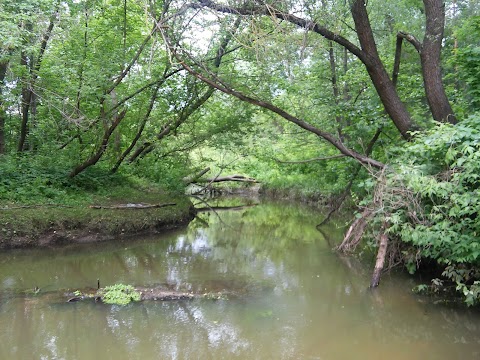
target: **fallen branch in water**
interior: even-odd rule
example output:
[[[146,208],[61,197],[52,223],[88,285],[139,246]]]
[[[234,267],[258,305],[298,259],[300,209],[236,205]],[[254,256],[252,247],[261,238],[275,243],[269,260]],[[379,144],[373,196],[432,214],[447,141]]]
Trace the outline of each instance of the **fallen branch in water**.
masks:
[[[226,176],[204,179],[200,179],[196,181],[198,182],[205,183],[205,182],[209,183],[222,182],[231,181],[242,182],[259,183],[256,179],[248,177],[241,175],[229,175],[231,176]]]
[[[363,235],[366,227],[371,217],[373,217],[373,213],[369,208],[365,208],[361,215],[353,221],[348,230],[341,244],[336,249],[342,252],[347,252],[355,250]]]
[[[144,209],[159,208],[169,206],[174,206],[177,204],[175,203],[155,204],[133,203],[129,203],[125,204],[122,204],[109,206],[91,205],[90,208],[95,209],[109,209],[128,210]]]
[[[375,268],[372,277],[370,287],[374,288],[378,286],[380,282],[380,278],[385,264],[385,260],[387,252],[388,244],[388,237],[385,232],[388,227],[386,221],[382,226],[382,231],[380,235],[379,242],[379,246],[377,254]]]

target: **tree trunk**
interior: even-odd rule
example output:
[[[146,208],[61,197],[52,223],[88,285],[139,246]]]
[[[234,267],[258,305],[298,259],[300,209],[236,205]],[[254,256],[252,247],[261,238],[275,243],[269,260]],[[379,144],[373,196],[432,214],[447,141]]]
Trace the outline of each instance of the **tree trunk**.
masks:
[[[73,178],[74,177],[89,167],[96,164],[100,159],[103,155],[108,145],[110,138],[112,134],[119,124],[122,121],[126,114],[127,110],[123,110],[114,120],[110,126],[106,128],[100,145],[97,149],[95,153],[89,158],[70,172],[69,177]]]
[[[22,92],[22,118],[19,141],[17,150],[20,152],[24,151],[27,145],[25,145],[29,131],[28,126],[30,107],[32,102],[35,80],[37,79],[42,59],[49,41],[55,24],[56,14],[55,14],[50,18],[50,22],[41,42],[39,54],[36,62],[34,64],[33,58],[28,56],[23,50],[21,57],[21,65],[27,67],[28,67],[30,78],[25,77]],[[29,31],[33,31],[33,25],[28,22],[26,26]]]
[[[456,123],[456,119],[448,99],[445,92],[441,71],[441,51],[444,32],[445,16],[445,6],[442,0],[423,0],[426,18],[426,26],[425,35],[421,49],[420,55],[426,96],[432,116],[436,121],[445,122]]]
[[[25,147],[25,144],[28,132],[28,123],[29,113],[31,98],[32,91],[31,90],[31,79],[29,79],[27,75],[22,77],[23,83],[21,95],[21,120],[19,142],[18,141],[17,151],[20,152],[24,151]],[[27,73],[31,73],[32,69],[31,67],[33,62],[32,58],[28,56],[24,49],[21,53],[20,63],[21,67],[27,68],[29,69],[24,71]],[[31,31],[30,27],[27,23],[27,28]]]
[[[160,87],[164,80],[159,81],[152,93],[150,101],[149,106],[145,114],[137,132],[134,138],[129,146],[123,152],[119,157],[115,165],[111,170],[112,173],[115,173],[123,162],[133,149],[137,143],[141,136],[149,118],[155,104],[156,98],[157,100],[158,92]]]
[[[243,15],[264,15],[274,17],[291,23],[320,35],[329,40],[333,41],[342,46],[357,57],[365,66],[375,88],[386,111],[404,139],[410,139],[409,131],[416,130],[408,111],[400,99],[392,83],[378,54],[372,30],[366,9],[366,5],[365,0],[353,0],[351,7],[351,11],[361,48],[340,35],[314,21],[307,20],[274,8],[270,5],[260,6],[254,6],[232,7],[215,3],[210,0],[198,0],[198,4],[194,3],[189,6],[195,8],[208,7],[220,12]]]
[[[4,104],[2,94],[3,96],[3,90],[4,82],[8,66],[8,61],[1,61],[0,64],[0,155],[5,153],[6,149],[5,144],[5,128],[6,112],[4,108]]]
[[[385,110],[388,114],[401,134],[404,139],[410,139],[409,131],[414,130],[410,114],[401,100],[379,56],[366,8],[365,0],[355,0],[351,7],[351,11],[360,44],[362,49],[366,56],[363,61],[368,73],[377,92],[384,106]]]

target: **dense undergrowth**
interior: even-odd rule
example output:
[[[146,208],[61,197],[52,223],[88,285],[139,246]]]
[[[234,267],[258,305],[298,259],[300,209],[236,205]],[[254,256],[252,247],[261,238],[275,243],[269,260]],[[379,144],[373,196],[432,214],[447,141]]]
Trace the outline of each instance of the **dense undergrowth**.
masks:
[[[5,204],[32,204],[43,203],[73,205],[91,203],[102,200],[115,199],[115,197],[126,198],[133,196],[137,197],[146,191],[157,192],[181,193],[183,188],[177,186],[179,181],[165,181],[165,179],[155,179],[155,171],[151,171],[152,178],[136,175],[135,169],[125,172],[112,174],[108,168],[100,166],[90,168],[73,178],[68,177],[69,170],[73,165],[66,159],[39,154],[32,156],[21,155],[3,155],[0,164],[0,203]]]
[[[106,169],[101,167],[92,167],[71,180],[68,176],[68,162],[55,161],[47,156],[38,155],[29,157],[17,156],[3,156],[0,164],[0,247],[12,247],[35,246],[53,235],[53,243],[74,241],[79,238],[97,240],[114,236],[154,231],[181,223],[191,219],[191,203],[178,189],[178,181],[169,187],[145,177],[140,177],[132,173],[112,174]],[[165,207],[134,210],[128,210],[111,208],[121,204],[173,204]]]
[[[400,262],[404,264],[409,272],[413,273],[425,263],[434,264],[443,270],[441,278],[436,278],[420,289],[438,291],[440,287],[454,286],[463,296],[467,304],[472,305],[480,301],[480,198],[480,114],[475,114],[455,126],[447,124],[439,124],[434,128],[421,134],[416,134],[415,140],[403,148],[395,151],[390,167],[376,176],[376,181],[370,181],[364,185],[371,190],[371,194],[362,204],[373,213],[370,239],[378,239],[380,229],[390,237],[389,256],[391,263]],[[369,244],[376,246],[376,241],[372,240]]]

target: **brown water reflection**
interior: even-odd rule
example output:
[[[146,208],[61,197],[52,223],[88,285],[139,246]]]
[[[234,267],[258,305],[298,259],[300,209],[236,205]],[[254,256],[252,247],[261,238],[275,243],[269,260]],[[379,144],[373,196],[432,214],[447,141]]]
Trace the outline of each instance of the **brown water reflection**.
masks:
[[[433,306],[421,298],[411,294],[412,281],[397,275],[386,276],[378,292],[367,291],[369,269],[351,258],[340,258],[331,251],[322,234],[314,229],[320,216],[307,208],[286,204],[266,203],[239,211],[200,214],[202,221],[195,221],[186,229],[149,239],[48,250],[14,251],[0,254],[0,359],[341,359],[480,359],[480,316],[478,311]],[[44,296],[22,296],[19,292],[39,286],[44,291],[95,286],[98,277],[104,285],[120,282],[142,285],[165,284],[180,290],[207,291],[229,290],[237,295],[228,300],[202,300],[156,303],[131,304],[125,307],[86,303],[69,304],[58,301],[47,301]],[[333,240],[339,236],[339,230],[333,226],[326,232]]]

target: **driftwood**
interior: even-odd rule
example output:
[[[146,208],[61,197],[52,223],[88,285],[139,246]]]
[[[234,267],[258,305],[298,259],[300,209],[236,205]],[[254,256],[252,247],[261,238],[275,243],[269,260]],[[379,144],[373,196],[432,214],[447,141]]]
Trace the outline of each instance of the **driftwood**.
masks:
[[[371,281],[370,287],[373,288],[377,287],[379,285],[381,274],[384,268],[388,245],[388,237],[385,232],[386,227],[386,223],[382,227],[382,232],[380,235],[379,244],[379,248],[377,253],[376,262],[374,270]]]
[[[186,300],[190,300],[204,298],[219,299],[223,297],[222,294],[215,293],[201,294],[162,289],[158,288],[137,287],[133,289],[140,294],[140,301],[165,301]],[[75,293],[68,292],[64,294],[67,298],[66,302],[76,302],[80,301],[93,300],[96,302],[102,302],[102,289],[88,289],[84,291],[80,291],[80,296]]]
[[[241,175],[231,175],[229,176],[216,177],[214,178],[200,179],[196,182],[206,183],[225,182],[229,181],[240,182],[259,183],[256,179],[248,177]]]
[[[173,206],[177,204],[175,203],[155,204],[133,203],[129,203],[125,204],[122,204],[109,206],[91,205],[90,208],[95,209],[110,209],[127,210],[146,209],[159,208],[169,206]]]

